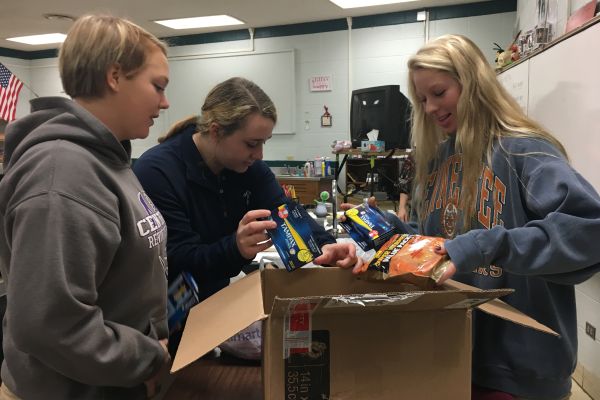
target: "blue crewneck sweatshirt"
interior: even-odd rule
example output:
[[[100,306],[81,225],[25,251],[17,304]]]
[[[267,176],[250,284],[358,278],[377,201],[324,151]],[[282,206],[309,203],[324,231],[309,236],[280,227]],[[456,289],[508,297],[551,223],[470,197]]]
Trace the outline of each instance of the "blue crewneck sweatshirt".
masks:
[[[433,164],[425,197],[427,209],[420,234],[449,238],[445,246],[458,271],[454,279],[483,289],[512,288],[516,291],[503,300],[559,333],[561,337],[555,337],[476,311],[473,317],[473,382],[478,385],[503,391],[529,399],[561,399],[569,393],[577,355],[577,328],[574,284],[585,281],[600,269],[600,247],[596,243],[600,233],[600,198],[592,186],[572,168],[556,148],[546,141],[532,138],[504,138],[493,146],[491,165],[486,165],[479,180],[476,213],[470,231],[461,234],[462,214],[458,209],[456,196],[462,186],[462,155],[455,153],[455,140],[451,138],[440,145],[438,157]],[[402,225],[402,229],[410,231],[409,225]]]

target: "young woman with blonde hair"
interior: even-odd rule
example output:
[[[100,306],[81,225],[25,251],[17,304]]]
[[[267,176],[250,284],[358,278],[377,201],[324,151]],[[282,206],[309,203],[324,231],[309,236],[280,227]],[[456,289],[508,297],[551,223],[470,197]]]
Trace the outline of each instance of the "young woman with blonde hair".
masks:
[[[412,134],[416,166],[414,200],[419,233],[448,238],[438,252],[448,254],[451,260],[455,279],[482,288],[513,288],[515,293],[504,298],[506,302],[558,332],[559,338],[542,333],[475,311],[473,318],[473,399],[562,399],[568,397],[577,356],[577,329],[574,284],[583,282],[600,269],[600,247],[596,243],[600,233],[600,198],[592,186],[569,165],[565,150],[558,140],[524,114],[518,105],[499,83],[494,72],[482,53],[471,40],[459,35],[446,35],[426,44],[409,61],[409,89],[414,111]]]

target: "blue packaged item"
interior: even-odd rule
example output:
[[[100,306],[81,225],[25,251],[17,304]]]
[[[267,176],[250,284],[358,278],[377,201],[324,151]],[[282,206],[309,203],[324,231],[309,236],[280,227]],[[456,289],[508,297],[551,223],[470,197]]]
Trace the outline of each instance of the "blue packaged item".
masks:
[[[283,263],[288,271],[292,271],[312,261],[322,254],[316,240],[313,235],[309,222],[311,218],[303,207],[293,202],[283,204],[271,211],[271,217],[277,224],[277,228],[268,231],[275,247],[280,256]]]
[[[168,310],[168,325],[170,334],[177,332],[182,328],[190,309],[195,305],[199,303],[198,287],[194,279],[190,273],[184,271],[168,286],[168,300],[167,304]]]
[[[394,228],[384,217],[383,213],[377,207],[371,207],[366,204],[362,204],[347,210],[344,213],[346,220],[339,223],[343,228],[360,247],[364,252],[372,249],[377,249],[387,241],[395,232]]]

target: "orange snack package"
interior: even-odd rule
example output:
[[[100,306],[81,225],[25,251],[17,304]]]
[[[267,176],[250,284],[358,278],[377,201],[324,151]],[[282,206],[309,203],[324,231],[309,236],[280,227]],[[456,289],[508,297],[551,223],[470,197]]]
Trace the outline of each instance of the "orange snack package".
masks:
[[[369,278],[377,280],[396,279],[400,281],[411,283],[423,288],[431,288],[439,281],[449,262],[448,256],[439,255],[434,252],[434,248],[444,242],[443,238],[419,235],[397,234],[389,239],[376,253],[372,260],[363,269]]]

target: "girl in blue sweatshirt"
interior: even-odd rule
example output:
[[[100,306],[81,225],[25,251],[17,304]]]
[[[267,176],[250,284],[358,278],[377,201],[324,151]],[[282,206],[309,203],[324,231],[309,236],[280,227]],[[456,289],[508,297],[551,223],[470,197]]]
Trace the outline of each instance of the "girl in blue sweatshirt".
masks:
[[[559,141],[539,125],[525,116],[519,106],[499,83],[494,72],[479,49],[466,37],[449,34],[428,43],[409,59],[409,89],[414,108],[412,138],[416,151],[415,178],[413,184],[413,218],[419,233],[448,238],[439,252],[448,254],[452,262],[453,278],[484,289],[513,288],[515,293],[504,298],[506,302],[558,332],[559,338],[475,311],[473,318],[473,399],[493,398],[562,399],[569,396],[577,352],[577,329],[574,285],[591,277],[600,267],[600,198],[592,186],[570,166],[565,150]]]

